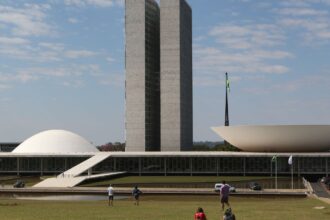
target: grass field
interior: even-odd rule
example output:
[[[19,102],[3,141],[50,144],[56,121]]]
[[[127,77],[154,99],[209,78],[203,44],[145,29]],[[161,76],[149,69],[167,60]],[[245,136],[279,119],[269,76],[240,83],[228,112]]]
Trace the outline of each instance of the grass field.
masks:
[[[132,199],[121,200],[115,201],[114,207],[107,207],[107,201],[90,201],[70,202],[48,201],[36,201],[0,199],[0,220],[17,220],[21,219],[28,220],[57,220],[62,219],[68,220],[72,219],[83,220],[97,219],[98,220],[127,220],[185,220],[193,219],[194,212],[199,206],[204,208],[209,220],[215,219],[219,220],[223,213],[220,209],[218,197],[214,196],[151,196],[142,196],[140,206],[134,206]],[[236,216],[238,220],[307,220],[311,219],[326,220],[330,219],[330,205],[315,199],[309,198],[259,198],[233,197],[230,201]],[[315,209],[315,207],[325,207],[322,209]]]
[[[25,184],[27,186],[32,186],[38,183],[44,179],[51,177],[52,176],[41,176],[43,177],[35,176],[20,176],[22,177],[16,176],[4,176],[0,178],[0,184],[5,185],[12,185],[18,180],[22,180]]]

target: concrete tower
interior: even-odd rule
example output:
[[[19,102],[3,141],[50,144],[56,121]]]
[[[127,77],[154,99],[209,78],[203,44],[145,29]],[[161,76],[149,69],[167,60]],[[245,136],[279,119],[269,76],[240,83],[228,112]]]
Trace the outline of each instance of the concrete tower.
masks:
[[[125,0],[125,14],[126,58],[125,62],[126,74],[126,80],[125,84],[126,88],[126,120],[125,124],[126,130],[126,151],[160,151],[160,92],[159,84],[160,62],[160,42],[159,38],[160,34],[160,19],[159,21],[160,14],[158,4],[153,0]]]
[[[177,151],[188,150],[192,148],[193,134],[192,90],[192,12],[190,7],[185,0],[160,0],[160,46],[161,74],[160,78],[161,88],[161,151]]]

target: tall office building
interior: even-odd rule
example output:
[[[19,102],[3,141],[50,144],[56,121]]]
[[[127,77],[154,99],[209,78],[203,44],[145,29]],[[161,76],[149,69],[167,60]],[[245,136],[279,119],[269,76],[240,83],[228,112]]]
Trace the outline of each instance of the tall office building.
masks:
[[[193,137],[192,86],[192,12],[190,7],[185,0],[161,0],[160,5],[160,17],[161,61],[161,72],[160,76],[161,86],[161,151],[181,151],[191,149]]]
[[[174,151],[189,150],[192,146],[192,20],[191,9],[185,0],[160,0],[160,11],[156,0],[126,0],[126,19],[125,23],[126,37],[126,151]]]
[[[159,8],[157,3],[153,0],[126,0],[125,15],[126,55],[125,65],[126,67],[126,92],[125,96],[126,100],[126,151],[160,151],[160,96],[159,91],[160,57],[160,31]]]

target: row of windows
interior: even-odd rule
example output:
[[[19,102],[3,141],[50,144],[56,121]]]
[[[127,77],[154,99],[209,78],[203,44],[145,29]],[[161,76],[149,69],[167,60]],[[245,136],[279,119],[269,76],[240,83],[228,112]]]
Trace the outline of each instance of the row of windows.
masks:
[[[229,158],[221,157],[217,158],[213,157],[169,157],[167,158],[157,157],[127,158],[123,157],[121,158],[109,158],[97,165],[93,170],[95,172],[125,171],[135,173],[189,173],[193,172],[216,173],[235,173],[239,174],[250,173],[274,173],[276,168],[274,163],[272,163],[270,158],[256,157],[241,158],[235,157]],[[79,158],[75,157],[73,158],[0,158],[0,172],[47,172],[62,172],[84,161],[86,158],[83,157]],[[292,167],[295,174],[312,173],[330,173],[330,158],[306,158],[294,158]],[[277,163],[277,172],[288,174],[292,171],[287,162],[287,158],[278,158]],[[148,136],[149,150],[153,150],[152,147],[156,140]]]

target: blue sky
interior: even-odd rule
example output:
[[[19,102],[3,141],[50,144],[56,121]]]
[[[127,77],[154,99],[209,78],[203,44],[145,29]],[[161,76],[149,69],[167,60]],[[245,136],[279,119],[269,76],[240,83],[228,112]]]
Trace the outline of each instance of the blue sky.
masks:
[[[193,9],[193,18],[194,140],[221,140],[210,129],[210,127],[224,124],[224,73],[228,71],[231,82],[230,103],[230,121],[231,125],[248,124],[330,124],[330,0],[280,0],[276,1],[240,0],[187,0]],[[123,141],[125,136],[124,125],[125,102],[124,97],[124,5],[122,0],[68,0],[18,1],[0,0],[0,141],[21,141],[40,131],[48,129],[64,129],[76,132],[96,144],[101,144],[111,141]]]

